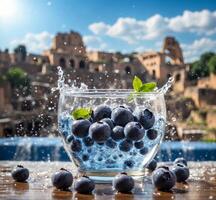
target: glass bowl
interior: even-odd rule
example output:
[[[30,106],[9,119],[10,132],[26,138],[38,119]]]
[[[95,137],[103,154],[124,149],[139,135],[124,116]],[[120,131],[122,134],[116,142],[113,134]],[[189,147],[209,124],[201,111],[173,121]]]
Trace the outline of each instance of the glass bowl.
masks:
[[[123,171],[135,177],[143,177],[144,172],[144,168],[156,154],[164,136],[166,119],[166,107],[163,93],[157,92],[141,93],[131,96],[132,90],[101,90],[91,89],[83,91],[79,90],[66,89],[60,92],[58,111],[58,124],[59,130],[65,149],[71,160],[82,174],[84,173],[96,181],[101,182],[105,182],[109,181],[118,173]],[[78,135],[72,132],[72,127],[76,125],[76,120],[84,120],[82,119],[74,119],[71,113],[80,108],[90,108],[92,112],[88,119],[83,119],[89,123],[85,127],[87,131],[82,135]],[[103,136],[106,131],[106,137],[102,140],[98,140],[99,135],[93,135],[98,126]],[[102,110],[97,107],[108,107],[108,112],[104,116]],[[103,121],[102,117],[111,118],[112,125]],[[124,128],[118,128],[114,129],[117,125]]]

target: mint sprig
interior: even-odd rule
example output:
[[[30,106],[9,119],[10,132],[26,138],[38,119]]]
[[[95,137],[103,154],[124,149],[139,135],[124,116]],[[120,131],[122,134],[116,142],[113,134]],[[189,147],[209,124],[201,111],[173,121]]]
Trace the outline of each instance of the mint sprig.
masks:
[[[78,108],[74,110],[71,114],[72,116],[75,120],[80,119],[89,119],[91,116],[93,111],[91,110],[93,109],[86,107],[88,108]]]

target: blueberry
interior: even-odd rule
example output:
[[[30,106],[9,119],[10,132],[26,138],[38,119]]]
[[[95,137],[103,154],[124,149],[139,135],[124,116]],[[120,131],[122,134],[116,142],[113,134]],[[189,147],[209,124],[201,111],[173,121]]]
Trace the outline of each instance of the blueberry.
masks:
[[[154,159],[153,159],[147,164],[146,168],[150,170],[150,171],[154,171],[156,169],[157,165],[157,161]]]
[[[124,163],[124,168],[132,168],[135,164],[136,163],[132,160],[126,160]]]
[[[100,106],[96,107],[93,113],[95,114],[93,114],[94,116],[94,121],[99,121],[104,118],[110,118],[111,116],[111,112],[112,112],[110,107],[106,105],[98,105]]]
[[[147,130],[146,136],[147,134],[148,139],[153,140],[157,138],[158,132],[154,129],[151,129]]]
[[[140,149],[144,147],[144,142],[142,141],[138,141],[134,143],[134,146],[138,149]]]
[[[187,165],[187,161],[182,157],[178,158],[176,158],[174,162],[175,164],[179,163],[183,163],[186,167]]]
[[[141,124],[142,124],[145,129],[149,129],[153,126],[155,121],[155,117],[153,113],[147,109],[143,110],[145,111],[138,111],[133,114],[137,117],[137,118]]]
[[[122,107],[118,107],[114,109],[113,110],[111,116],[111,118],[114,122],[115,124],[120,126],[124,126],[129,122],[133,121],[134,119],[134,117],[131,111],[126,108]]]
[[[103,143],[110,137],[111,131],[111,130],[108,124],[104,122],[96,122],[92,124],[89,129],[89,133],[92,139],[98,143]]]
[[[88,147],[92,146],[94,143],[93,139],[89,137],[87,137],[83,139],[83,143]]]
[[[115,141],[110,138],[110,140],[109,138],[106,142],[106,145],[111,148],[115,148],[117,145]]]
[[[144,155],[148,152],[148,148],[146,147],[142,147],[144,148],[140,149],[140,154]]]
[[[127,175],[126,173],[122,173],[118,175],[114,178],[112,183],[114,188],[119,192],[124,193],[130,193],[131,191],[134,187],[135,183],[132,177]]]
[[[12,176],[14,180],[20,182],[24,182],[28,179],[29,175],[29,170],[21,165],[17,165],[16,168],[14,168],[12,172]]]
[[[111,136],[113,140],[117,141],[122,139],[125,138],[124,132],[124,128],[121,126],[115,126],[112,131]]]
[[[133,145],[132,141],[126,139],[126,140],[121,141],[119,144],[119,149],[122,151],[127,152],[131,150],[133,146]]]
[[[175,185],[176,179],[175,174],[171,171],[168,169],[163,168],[159,168],[157,169],[153,172],[152,179],[153,183],[158,190],[167,191],[168,191]]]
[[[82,159],[84,161],[85,161],[89,160],[89,156],[87,154],[83,154]]]
[[[174,165],[172,169],[172,171],[176,176],[177,182],[183,182],[187,180],[189,176],[189,168],[182,163],[178,163]]]
[[[85,119],[80,119],[82,120],[77,120],[73,121],[72,126],[72,133],[77,137],[82,138],[87,136],[88,135],[88,131],[91,124],[91,122],[90,121]]]
[[[66,142],[69,143],[73,141],[74,140],[74,136],[72,135],[68,135],[66,139]]]
[[[62,134],[62,135],[65,139],[66,137],[67,139],[68,133],[67,131],[63,131]]]
[[[73,140],[71,143],[71,150],[74,152],[80,152],[82,149],[82,145],[80,140],[76,139],[77,140]]]
[[[91,194],[95,187],[95,185],[93,181],[88,177],[86,176],[84,176],[80,178],[75,182],[74,187],[74,188],[78,193],[83,194]]]
[[[134,141],[137,141],[142,139],[144,135],[144,130],[142,126],[139,122],[129,122],[125,127],[124,129],[124,133],[126,137],[127,138]]]
[[[58,189],[66,190],[67,189],[71,186],[73,182],[73,178],[72,173],[67,170],[63,168],[60,169],[60,170],[53,174],[51,180],[52,178],[52,182],[53,186],[54,186]]]
[[[105,118],[99,121],[105,122],[109,125],[112,130],[114,128],[114,124],[113,120],[112,120],[109,118]]]

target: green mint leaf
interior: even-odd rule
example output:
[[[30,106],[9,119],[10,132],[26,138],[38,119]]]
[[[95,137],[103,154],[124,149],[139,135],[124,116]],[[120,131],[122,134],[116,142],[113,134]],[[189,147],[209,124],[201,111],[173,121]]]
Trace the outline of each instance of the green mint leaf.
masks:
[[[90,118],[92,113],[92,109],[90,108],[78,108],[72,112],[72,115],[75,120],[80,119],[88,119]]]
[[[135,76],[133,80],[133,88],[136,92],[140,92],[139,91],[143,84],[141,79],[136,76]]]
[[[138,92],[151,92],[156,88],[157,84],[154,82],[149,82],[151,83],[146,83],[144,84],[140,87]]]

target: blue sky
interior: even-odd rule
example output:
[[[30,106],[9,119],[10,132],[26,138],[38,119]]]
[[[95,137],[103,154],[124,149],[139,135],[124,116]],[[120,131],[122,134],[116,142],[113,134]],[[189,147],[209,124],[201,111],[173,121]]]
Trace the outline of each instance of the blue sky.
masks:
[[[58,32],[66,32],[72,30],[79,31],[82,35],[88,50],[119,51],[126,52],[139,51],[160,50],[163,38],[167,35],[174,35],[180,43],[184,51],[184,55],[187,61],[195,60],[200,54],[206,51],[216,51],[216,4],[214,0],[187,0],[177,1],[169,0],[165,1],[153,0],[152,1],[142,0],[61,0],[0,0],[0,49],[8,48],[12,51],[15,46],[20,43],[25,44],[30,52],[41,53],[44,49],[49,48],[52,37]]]

